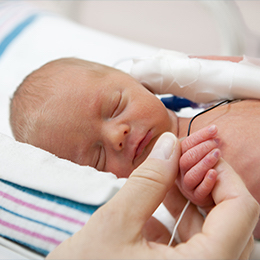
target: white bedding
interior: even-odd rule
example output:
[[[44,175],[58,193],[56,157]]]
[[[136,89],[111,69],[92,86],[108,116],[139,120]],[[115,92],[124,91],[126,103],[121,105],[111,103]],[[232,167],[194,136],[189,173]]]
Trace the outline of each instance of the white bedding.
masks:
[[[110,35],[88,28],[79,25],[61,17],[47,15],[41,15],[20,34],[11,43],[0,58],[0,84],[1,98],[0,102],[1,116],[0,132],[11,136],[8,120],[8,109],[9,99],[16,88],[27,74],[51,60],[63,57],[76,57],[98,62],[112,66],[121,59],[150,55],[158,51],[156,48],[129,41],[115,36]],[[122,63],[122,66],[126,65]]]
[[[1,93],[0,98],[0,130],[2,143],[1,148],[1,154],[7,155],[7,149],[10,153],[5,158],[1,156],[2,163],[6,165],[13,165],[12,170],[8,172],[7,169],[0,174],[1,177],[11,181],[17,181],[18,184],[27,185],[32,188],[35,188],[33,181],[37,186],[38,178],[32,179],[31,184],[24,180],[22,184],[18,178],[17,171],[22,171],[23,167],[28,168],[37,169],[37,166],[33,167],[28,157],[20,157],[20,162],[14,163],[14,159],[18,158],[17,153],[23,156],[23,151],[30,153],[34,153],[35,158],[41,158],[45,156],[51,159],[45,165],[49,167],[55,164],[68,164],[72,167],[77,167],[74,164],[64,160],[60,160],[43,151],[25,144],[20,144],[9,139],[3,135],[12,136],[9,124],[9,100],[13,92],[27,74],[49,61],[55,59],[63,57],[76,57],[90,60],[106,64],[111,66],[121,59],[138,55],[148,55],[157,51],[157,49],[147,46],[129,41],[84,27],[58,16],[46,14],[40,14],[35,21],[26,27],[9,45],[3,54],[0,58],[0,89]],[[97,176],[93,172],[99,173],[94,169],[86,169],[86,167],[79,167],[82,172],[88,172],[93,176]],[[99,201],[98,204],[102,204],[105,200]],[[11,149],[10,143],[13,143],[13,148]],[[41,164],[43,170],[45,166]],[[10,144],[4,145],[5,142]],[[97,180],[97,177],[92,177]],[[23,164],[19,163],[23,161]]]
[[[0,172],[0,179],[4,179],[26,187],[39,190],[78,201],[94,205],[99,205],[105,202],[120,188],[124,181],[118,179],[112,174],[105,174],[89,167],[79,166],[68,161],[60,159],[46,152],[26,144],[21,144],[14,141],[10,130],[8,117],[9,111],[9,100],[13,92],[27,74],[51,60],[63,57],[76,57],[102,63],[111,66],[121,60],[143,56],[149,56],[157,53],[158,49],[110,35],[88,28],[79,25],[64,18],[53,15],[40,13],[35,20],[22,31],[7,47],[0,57],[0,151],[0,162],[2,166]],[[0,259],[32,259],[36,257],[15,246],[10,242],[0,238]],[[129,61],[120,64],[120,68],[128,72],[130,67]],[[71,183],[70,175],[74,178],[74,183]],[[63,184],[58,180],[63,179]]]
[[[17,3],[8,3],[10,9],[12,5],[15,10],[2,17],[13,16],[16,20],[15,11],[21,19],[17,19],[17,24],[2,23],[0,18],[0,44],[9,39],[13,32],[17,34],[8,45],[0,50],[0,157],[1,166],[0,179],[10,181],[19,185],[62,197],[92,205],[100,205],[106,202],[124,183],[123,179],[119,180],[112,174],[103,173],[91,168],[77,165],[66,160],[62,160],[49,153],[26,144],[22,144],[13,140],[9,124],[9,100],[15,90],[27,74],[51,60],[63,57],[76,57],[98,62],[112,66],[120,60],[140,56],[150,55],[157,52],[156,48],[133,42],[87,28],[58,16],[39,12],[38,10],[30,9],[23,13],[21,9],[16,8]],[[31,23],[18,33],[19,25],[32,14],[36,15]],[[0,244],[7,248],[10,243],[5,243],[6,239],[1,239]],[[126,61],[120,68],[127,70],[129,66]],[[6,25],[10,28],[10,35],[7,30],[1,31]],[[22,250],[22,255],[26,258],[32,258],[27,255]],[[17,247],[12,247],[10,252],[17,251]],[[0,4],[0,11],[3,16],[3,11]],[[7,253],[3,248],[2,255]],[[19,4],[19,8],[23,8],[23,4]],[[17,257],[14,253],[13,260]],[[0,225],[0,235],[1,227],[6,228]]]

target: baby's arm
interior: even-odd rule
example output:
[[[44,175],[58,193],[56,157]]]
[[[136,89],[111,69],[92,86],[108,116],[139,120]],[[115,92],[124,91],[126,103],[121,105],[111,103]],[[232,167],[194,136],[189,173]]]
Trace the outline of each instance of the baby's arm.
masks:
[[[204,103],[215,102],[216,100],[249,98],[260,99],[259,83],[260,81],[260,71],[259,60],[251,58],[245,57],[242,61],[238,63],[241,58],[229,57],[212,57],[208,56],[208,59],[190,57],[184,53],[166,50],[161,50],[155,55],[151,57],[142,58],[134,60],[131,70],[131,75],[135,78],[151,91],[157,94],[171,94],[188,99],[196,103]]]
[[[215,204],[211,196],[211,192],[215,184],[217,176],[217,172],[213,168],[218,161],[220,157],[220,150],[217,148],[219,141],[216,137],[217,137],[217,131],[218,131],[216,126],[209,126],[198,131],[192,134],[188,137],[182,142],[182,155],[180,159],[180,173],[177,179],[177,184],[181,192],[193,203],[199,206],[207,211]]]

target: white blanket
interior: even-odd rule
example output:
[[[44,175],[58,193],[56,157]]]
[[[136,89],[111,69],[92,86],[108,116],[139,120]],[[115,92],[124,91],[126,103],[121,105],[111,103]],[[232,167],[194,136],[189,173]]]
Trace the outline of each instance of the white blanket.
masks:
[[[9,124],[9,100],[16,88],[29,73],[51,60],[63,57],[76,57],[102,63],[111,66],[120,60],[126,58],[153,54],[158,50],[152,47],[133,42],[110,35],[85,27],[61,17],[55,15],[44,13],[34,8],[30,9],[27,5],[20,4],[18,9],[20,17],[24,8],[24,19],[17,19],[17,25],[13,22],[9,29],[11,35],[32,13],[37,17],[19,33],[9,44],[1,55],[0,60],[0,133],[4,134],[12,138],[12,135]],[[100,172],[90,167],[81,167],[68,161],[59,159],[41,150],[28,145],[15,142],[3,135],[0,135],[1,149],[0,151],[2,163],[0,164],[5,166],[0,171],[1,178],[12,181],[30,188],[38,189],[61,196],[66,196],[78,200],[83,197],[84,202],[92,204],[101,204],[111,197],[114,191],[114,183],[118,182],[114,175]],[[16,19],[17,15],[17,3],[5,3],[6,12],[5,16],[9,19]],[[4,42],[4,38],[9,37],[6,29],[3,33],[5,37],[1,37],[1,25],[0,27],[0,38]],[[87,191],[89,188],[89,193],[82,194],[80,186],[84,186]],[[59,185],[58,180],[61,180],[61,175],[65,183]],[[113,188],[106,188],[102,185],[103,179],[107,187],[111,186]],[[67,188],[57,188],[63,186]],[[77,188],[77,193],[73,187]],[[99,194],[98,199],[96,194]]]
[[[121,59],[137,56],[153,54],[158,49],[129,41],[81,26],[64,18],[55,15],[44,13],[20,2],[8,2],[0,5],[1,18],[0,23],[0,153],[0,162],[1,166],[0,175],[1,188],[0,209],[1,220],[0,227],[0,236],[4,237],[26,246],[44,255],[60,242],[68,237],[67,228],[62,234],[56,230],[67,226],[70,234],[76,232],[87,220],[92,213],[88,211],[83,214],[83,220],[78,220],[80,225],[76,226],[69,222],[62,227],[55,216],[60,216],[59,205],[60,201],[69,201],[69,205],[64,203],[63,207],[79,204],[84,208],[94,205],[98,206],[104,203],[112,197],[124,183],[125,179],[118,179],[111,173],[102,173],[90,167],[77,165],[69,161],[60,159],[49,153],[29,145],[16,142],[12,137],[9,125],[9,100],[15,90],[27,74],[51,60],[63,57],[76,57],[102,63],[111,66]],[[70,219],[76,214],[67,208],[65,216]],[[11,242],[7,243],[5,239],[1,239],[0,243],[9,248]],[[48,198],[55,198],[55,203],[47,201],[43,194],[48,194]],[[45,228],[52,221],[56,221],[57,225]],[[20,194],[27,193],[22,201]],[[30,254],[23,254],[24,256],[30,258]],[[12,250],[19,248],[11,246]],[[39,208],[33,207],[36,203]]]
[[[19,7],[19,19],[9,27],[11,33],[1,31],[1,18],[0,23],[0,45],[15,31],[17,35],[0,52],[0,162],[1,166],[0,177],[3,181],[0,189],[2,193],[1,202],[7,199],[20,206],[8,208],[10,203],[0,204],[0,211],[2,223],[0,223],[0,234],[19,243],[21,234],[14,233],[20,230],[22,234],[23,244],[32,243],[32,248],[40,245],[31,237],[44,238],[54,244],[58,242],[50,235],[44,235],[39,233],[28,236],[29,229],[22,229],[27,213],[23,215],[24,209],[21,201],[16,199],[20,196],[11,196],[13,189],[17,188],[17,194],[21,192],[20,188],[24,188],[26,193],[37,191],[60,198],[70,199],[74,203],[99,206],[111,198],[124,183],[125,179],[118,179],[111,173],[102,173],[90,167],[77,165],[69,161],[60,159],[49,153],[26,144],[17,143],[13,140],[8,120],[9,99],[16,88],[27,74],[51,60],[63,57],[76,57],[102,63],[107,65],[112,66],[120,60],[137,57],[150,56],[157,53],[158,49],[123,39],[84,27],[60,17],[29,8],[26,12],[22,13],[23,3]],[[15,19],[17,15],[13,10],[18,3],[8,3],[10,12],[2,17]],[[35,15],[33,21],[21,30],[20,26],[30,15]],[[7,223],[9,216],[20,215],[22,220],[12,219],[17,225]],[[128,72],[132,64],[128,62],[120,63],[120,68]],[[5,239],[0,239],[0,243],[16,251],[15,246],[9,246]],[[47,243],[45,248],[41,248],[40,252],[51,250],[50,243]],[[23,254],[27,258],[36,258],[33,254]],[[6,230],[7,226],[15,231],[12,236],[10,230]],[[32,201],[27,201],[27,206],[33,205]],[[84,216],[86,221],[90,214],[89,212]],[[54,212],[59,211],[58,207],[54,206]],[[45,210],[49,209],[51,203],[46,206]],[[38,213],[34,212],[31,216],[33,218]],[[32,221],[37,222],[38,215]]]

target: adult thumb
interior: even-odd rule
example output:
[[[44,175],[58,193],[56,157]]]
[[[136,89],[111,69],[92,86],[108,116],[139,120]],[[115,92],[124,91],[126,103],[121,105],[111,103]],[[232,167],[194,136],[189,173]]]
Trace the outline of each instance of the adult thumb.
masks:
[[[142,227],[147,221],[166,196],[166,194],[173,185],[178,173],[179,168],[178,164],[180,155],[181,153],[179,140],[171,133],[165,133],[160,136],[147,159],[132,173],[126,183],[118,193],[114,197],[111,202],[115,203],[119,206],[120,204],[120,214],[124,214],[124,221],[134,228],[141,229]]]
[[[175,181],[178,171],[178,163],[180,155],[180,144],[177,138],[173,134],[165,133],[159,138],[150,154],[143,164],[138,167],[131,175],[125,184],[113,198],[95,212],[90,219],[82,229],[60,245],[46,258],[51,259],[94,259],[115,258],[119,259],[140,257],[141,254],[146,257],[151,256],[146,245],[143,241],[142,230],[144,225],[158,206],[163,200],[167,192]]]

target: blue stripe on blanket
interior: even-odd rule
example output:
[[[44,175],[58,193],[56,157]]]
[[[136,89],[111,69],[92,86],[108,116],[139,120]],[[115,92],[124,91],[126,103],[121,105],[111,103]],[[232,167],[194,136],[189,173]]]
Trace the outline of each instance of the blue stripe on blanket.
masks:
[[[47,256],[50,252],[47,250],[41,249],[43,248],[36,247],[30,244],[26,243],[23,241],[18,240],[13,238],[11,238],[5,235],[2,235],[0,232],[0,236],[5,238],[11,241],[13,241],[19,244],[31,249],[36,252],[44,256]]]
[[[96,206],[84,204],[74,201],[57,196],[46,193],[44,193],[40,191],[24,187],[8,181],[0,179],[0,181],[17,189],[27,193],[41,198],[46,200],[55,202],[55,203],[69,207],[91,215],[100,207],[98,206]]]
[[[0,205],[0,209],[5,210],[3,211],[9,212],[9,213],[22,218],[36,223],[40,224],[44,226],[46,226],[50,228],[55,229],[59,231],[63,232],[71,236],[72,234],[73,236],[73,233],[63,229],[61,229],[52,225],[49,225],[43,222],[30,218],[27,217],[14,212],[7,209],[1,206]]]
[[[80,219],[77,219],[76,215],[65,215],[68,219],[68,225],[71,227],[67,229],[64,225],[65,224],[56,226],[53,221],[60,214],[58,210],[57,213],[54,208],[49,209],[58,215],[50,215],[46,218],[39,218],[39,214],[43,213],[37,209],[30,208],[30,205],[25,205],[21,204],[23,201],[18,201],[17,206],[9,208],[10,204],[0,204],[0,211],[8,213],[17,218],[16,220],[2,214],[0,228],[0,236],[4,237],[29,248],[45,256],[57,246],[61,242],[65,239],[71,236],[81,228],[84,224],[84,219],[82,214]],[[86,219],[99,207],[80,203],[74,201],[49,194],[36,190],[24,187],[8,181],[0,179],[1,185],[9,186],[11,190],[15,189],[20,192],[34,197],[46,202],[55,203],[60,206],[66,207],[68,208],[67,213],[71,210],[75,210],[84,215]],[[1,193],[6,194],[5,198],[10,199],[11,203],[15,198],[19,199],[19,194],[9,193],[7,188],[7,190],[0,191]],[[35,214],[29,215],[25,210],[27,208],[31,210],[35,210]],[[41,226],[48,228],[50,228],[49,233],[43,232]],[[24,222],[20,222],[18,218],[28,221],[28,225]],[[70,226],[70,217],[77,222],[72,221]],[[30,222],[35,224],[40,226],[31,226]],[[43,240],[44,244],[39,244],[39,240]],[[67,218],[61,220],[66,222]],[[61,232],[60,235],[54,232]],[[12,194],[16,197],[12,198]],[[49,216],[51,222],[48,221]],[[44,203],[40,205],[38,206],[44,205]],[[26,212],[27,215],[23,213]]]
[[[0,58],[4,52],[11,42],[24,30],[27,26],[33,22],[38,15],[39,14],[33,14],[22,22],[16,27],[4,38],[0,44]]]

